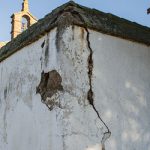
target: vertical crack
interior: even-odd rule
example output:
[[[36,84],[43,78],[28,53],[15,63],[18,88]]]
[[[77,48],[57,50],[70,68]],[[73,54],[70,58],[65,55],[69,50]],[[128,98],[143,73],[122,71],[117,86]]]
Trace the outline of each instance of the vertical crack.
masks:
[[[50,46],[49,41],[49,34],[47,34],[46,45],[44,57],[44,61],[46,68],[48,66],[49,58],[49,44]]]
[[[101,117],[99,113],[94,105],[94,100],[93,96],[92,83],[93,67],[93,51],[91,47],[89,36],[90,34],[87,28],[85,28],[86,32],[87,32],[87,36],[86,38],[88,47],[90,51],[90,54],[88,58],[88,72],[89,82],[90,88],[87,95],[87,98],[90,104],[93,108],[101,122],[103,123],[107,130],[107,131],[103,133],[103,136],[101,142],[102,146],[102,150],[105,150],[105,142],[111,135],[111,133],[108,127]]]

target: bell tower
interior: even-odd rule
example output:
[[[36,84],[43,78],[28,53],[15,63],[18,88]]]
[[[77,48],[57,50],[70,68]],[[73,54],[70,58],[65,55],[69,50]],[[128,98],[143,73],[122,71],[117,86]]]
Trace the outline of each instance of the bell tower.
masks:
[[[16,37],[21,33],[32,25],[37,22],[37,19],[30,13],[29,9],[29,5],[28,0],[23,0],[22,6],[22,10],[20,12],[16,13],[15,13],[11,16],[12,20],[11,24],[12,22],[11,38],[12,39]]]

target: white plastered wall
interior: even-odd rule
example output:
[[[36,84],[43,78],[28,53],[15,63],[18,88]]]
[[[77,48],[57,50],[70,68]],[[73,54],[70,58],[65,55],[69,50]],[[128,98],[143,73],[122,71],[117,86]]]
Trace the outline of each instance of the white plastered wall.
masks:
[[[98,117],[96,112],[87,100],[87,94],[90,89],[88,71],[89,71],[88,60],[90,54],[89,43],[93,53],[92,57],[93,61],[92,85],[94,105],[103,120],[111,131],[111,137],[105,143],[106,149],[117,150],[133,150],[150,149],[150,132],[149,134],[150,126],[149,112],[150,101],[149,103],[150,95],[149,93],[150,85],[149,79],[150,75],[150,48],[144,45],[113,37],[89,30],[89,41],[87,41],[87,31],[81,27],[74,26],[74,28],[69,27],[65,29],[60,42],[56,42],[57,29],[55,28],[42,38],[28,46],[25,47],[0,63],[0,150],[50,150],[101,150],[101,142],[103,135],[107,130],[106,127]],[[36,93],[36,88],[40,83],[42,71],[47,72],[55,69],[61,75],[62,79],[63,92],[58,92],[55,98],[62,105],[60,109],[57,105],[51,112],[45,104],[41,102],[41,95]],[[43,48],[41,46],[45,40],[45,44]],[[50,45],[47,52],[47,44]],[[56,43],[60,44],[57,49]]]
[[[95,105],[97,109],[101,115],[104,121],[108,126],[112,134],[108,141],[106,143],[106,150],[134,150],[132,149],[141,150],[150,150],[150,92],[149,94],[150,88],[150,47],[138,43],[99,33],[94,31],[90,31],[90,40],[93,53],[94,66],[93,71],[93,89],[94,95]]]

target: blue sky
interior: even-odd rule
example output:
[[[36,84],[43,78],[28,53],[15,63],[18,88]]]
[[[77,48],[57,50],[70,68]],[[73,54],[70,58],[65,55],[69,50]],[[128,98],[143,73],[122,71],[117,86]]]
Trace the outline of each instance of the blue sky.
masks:
[[[150,0],[74,0],[75,2],[80,4],[91,8],[95,8],[104,12],[111,13],[118,16],[138,23],[150,27],[150,15],[147,15],[146,12],[147,8],[150,7]],[[10,41],[11,24],[11,20],[10,16],[15,12],[17,12],[21,10],[21,5],[23,0],[1,0],[0,9],[0,16],[1,20],[0,27],[0,41]],[[31,13],[39,19],[43,17],[57,7],[69,1],[67,0],[29,0],[30,8]]]

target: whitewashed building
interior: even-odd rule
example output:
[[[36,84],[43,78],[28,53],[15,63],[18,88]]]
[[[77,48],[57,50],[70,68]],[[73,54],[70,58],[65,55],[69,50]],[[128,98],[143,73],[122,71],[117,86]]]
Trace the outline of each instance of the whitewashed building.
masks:
[[[0,49],[0,146],[0,150],[150,150],[150,46],[150,28],[131,22],[113,15],[101,12],[97,10],[87,8],[79,5],[73,2],[69,2],[54,10],[29,28],[10,42]]]

